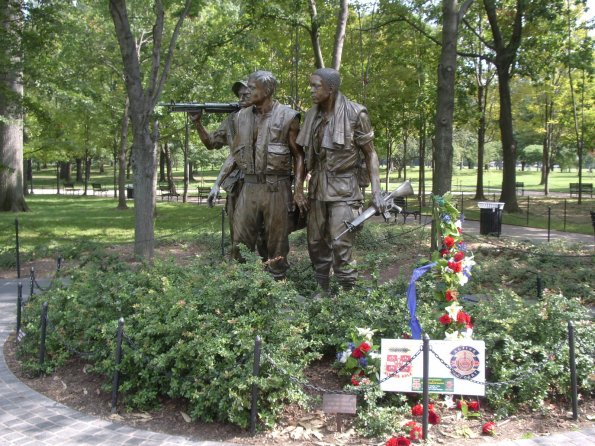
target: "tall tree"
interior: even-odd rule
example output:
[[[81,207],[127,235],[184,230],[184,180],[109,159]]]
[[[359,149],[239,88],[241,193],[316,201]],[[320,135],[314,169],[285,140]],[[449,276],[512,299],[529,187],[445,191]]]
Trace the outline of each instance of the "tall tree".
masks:
[[[22,101],[23,97],[21,32],[23,23],[22,8],[22,0],[0,0],[0,166],[0,211],[24,211],[28,210],[24,195],[23,158],[23,122]]]
[[[158,127],[155,121],[152,133],[150,128],[153,110],[159,99],[170,69],[176,43],[183,23],[192,5],[192,0],[186,0],[183,11],[179,15],[167,48],[165,59],[162,65],[162,46],[164,42],[165,13],[162,1],[155,0],[153,5],[155,17],[152,33],[151,69],[147,76],[146,85],[143,85],[143,75],[134,37],[132,31],[125,0],[110,0],[109,8],[114,24],[124,67],[126,89],[129,101],[131,122],[133,130],[133,152],[135,183],[135,254],[142,258],[151,259],[154,254],[154,230],[157,147]]]
[[[442,195],[451,190],[453,155],[453,128],[455,93],[455,75],[457,67],[457,43],[459,31],[459,25],[473,0],[467,0],[459,7],[457,0],[443,0],[442,27],[442,40],[440,60],[438,67],[438,97],[437,110],[435,118],[435,134],[433,151],[434,169],[432,190],[435,195]]]

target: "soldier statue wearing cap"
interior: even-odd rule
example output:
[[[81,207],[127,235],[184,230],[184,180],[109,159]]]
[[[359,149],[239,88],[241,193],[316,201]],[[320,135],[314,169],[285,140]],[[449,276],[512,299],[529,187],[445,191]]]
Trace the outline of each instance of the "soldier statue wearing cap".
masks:
[[[214,184],[209,194],[207,201],[210,207],[213,206],[221,188],[226,191],[226,202],[225,209],[228,216],[230,229],[231,238],[233,241],[233,223],[236,204],[242,184],[243,175],[241,170],[239,169],[231,152],[231,148],[235,134],[233,123],[233,119],[237,112],[231,113],[221,124],[218,129],[211,133],[206,130],[201,121],[202,112],[196,112],[194,113],[189,113],[190,118],[194,123],[200,138],[207,149],[211,150],[216,149],[220,149],[226,146],[230,146],[230,153],[222,166]],[[233,83],[232,90],[239,100],[240,107],[244,108],[250,105],[250,93],[246,81],[241,80]],[[259,254],[266,257],[266,246],[260,236],[257,245]]]
[[[323,68],[315,71],[310,78],[310,90],[314,106],[306,112],[304,122],[296,141],[306,152],[306,168],[310,177],[308,190],[309,208],[307,227],[308,251],[314,268],[316,280],[324,292],[328,292],[331,268],[340,285],[345,289],[352,288],[358,275],[352,255],[353,232],[334,240],[345,228],[344,221],[351,221],[360,213],[363,197],[361,189],[363,171],[371,183],[373,206],[382,213],[386,206],[381,195],[378,158],[373,146],[373,132],[366,108],[347,99],[339,90],[341,79],[339,72],[330,68]]]

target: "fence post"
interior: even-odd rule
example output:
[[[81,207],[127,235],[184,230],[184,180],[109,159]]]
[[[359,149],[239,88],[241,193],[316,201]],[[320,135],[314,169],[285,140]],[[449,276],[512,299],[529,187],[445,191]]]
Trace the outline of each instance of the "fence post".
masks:
[[[118,320],[117,339],[115,357],[115,368],[112,386],[112,390],[111,409],[112,414],[116,413],[117,407],[117,403],[119,387],[120,373],[120,367],[122,355],[122,344],[124,324],[124,320],[125,319],[121,318]]]
[[[17,278],[20,279],[21,278],[20,259],[20,251],[19,230],[19,222],[17,217],[15,220],[15,225],[16,247],[16,258],[17,274]]]
[[[57,259],[57,272],[59,273],[61,270],[62,258],[60,255]]]
[[[564,212],[563,227],[563,231],[566,231],[567,213],[567,199],[564,199]]]
[[[575,352],[575,344],[574,327],[571,321],[569,321],[568,324],[569,358],[571,377],[572,406],[573,420],[578,420],[578,399],[577,384]]]
[[[42,305],[41,317],[40,322],[40,335],[39,358],[39,364],[40,368],[43,367],[45,361],[46,345],[47,322],[48,306],[48,302],[44,302]]]
[[[552,207],[548,206],[548,226],[547,224],[548,231],[548,235],[547,239],[549,243],[550,242],[551,224],[551,208]]]
[[[255,381],[252,385],[251,405],[250,426],[250,432],[253,436],[256,432],[256,425],[258,408],[257,404],[258,394],[258,386]],[[259,374],[260,365],[261,349],[261,339],[258,335],[255,340],[254,349],[253,376],[254,379],[258,378]]]
[[[460,213],[463,214],[464,212],[464,195],[461,187],[461,200]]]
[[[526,220],[526,226],[529,226],[529,218],[530,200],[530,196],[527,196],[527,203]]]
[[[537,274],[536,283],[537,299],[540,300],[543,298],[542,287],[542,281],[540,276],[538,275]]]
[[[429,404],[429,342],[430,340],[428,335],[424,333],[423,340],[423,405],[422,428],[422,438],[427,441],[428,435]]]
[[[34,293],[34,288],[35,278],[34,267],[31,267],[30,272],[30,292],[29,299],[31,299]]]
[[[16,338],[18,341],[19,337],[19,334],[21,330],[22,307],[23,302],[22,301],[22,283],[20,282],[18,283],[17,294],[17,305],[16,318],[17,316],[16,323]]]
[[[225,208],[223,208],[221,212],[221,252],[222,258],[225,254],[224,242],[225,232]]]

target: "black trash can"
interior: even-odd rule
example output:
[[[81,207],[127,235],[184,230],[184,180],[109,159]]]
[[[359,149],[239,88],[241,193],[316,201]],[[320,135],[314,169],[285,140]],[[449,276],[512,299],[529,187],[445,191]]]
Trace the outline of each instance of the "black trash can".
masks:
[[[126,195],[127,199],[134,199],[134,187],[131,185],[127,185],[126,188]]]
[[[502,213],[505,203],[499,202],[478,202],[478,206],[480,209],[480,235],[495,235],[499,237],[501,233]]]

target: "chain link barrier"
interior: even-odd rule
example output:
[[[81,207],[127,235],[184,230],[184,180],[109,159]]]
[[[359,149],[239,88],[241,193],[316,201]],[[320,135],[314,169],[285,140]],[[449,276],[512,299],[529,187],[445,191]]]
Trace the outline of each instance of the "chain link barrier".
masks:
[[[350,390],[343,390],[329,389],[310,383],[292,375],[286,370],[275,362],[273,358],[263,350],[263,356],[271,365],[276,371],[285,376],[292,382],[300,386],[301,387],[310,389],[320,393],[332,393],[346,395],[355,395],[367,392],[376,387],[380,387],[380,384],[396,376],[416,359],[424,350],[420,347],[418,351],[412,356],[410,360],[404,363],[395,371],[376,383],[359,385],[358,389]]]

